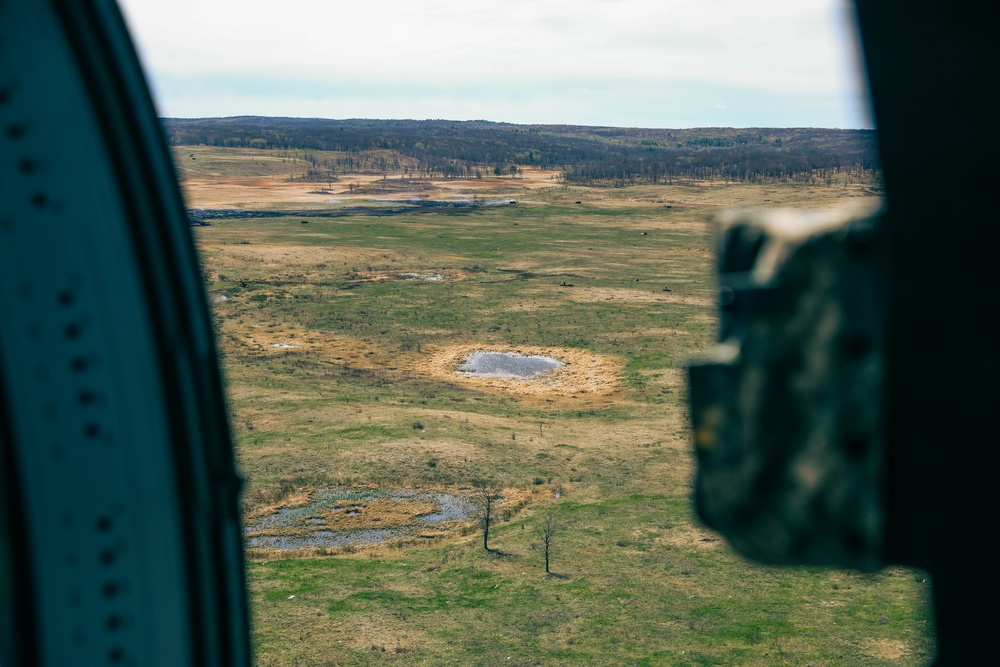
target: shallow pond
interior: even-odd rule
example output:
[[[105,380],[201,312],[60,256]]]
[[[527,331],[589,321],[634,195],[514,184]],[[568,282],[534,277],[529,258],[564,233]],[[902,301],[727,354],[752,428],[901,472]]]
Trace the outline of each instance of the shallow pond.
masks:
[[[475,506],[466,498],[451,494],[423,491],[391,489],[361,490],[336,487],[317,490],[309,504],[298,507],[282,509],[244,528],[246,547],[288,549],[372,544],[417,535],[430,526],[452,521],[469,519],[475,514]],[[385,502],[428,508],[414,516],[412,521],[387,528],[368,526],[379,519],[367,520],[361,517],[372,504]],[[345,517],[360,516],[359,526],[344,530],[330,529],[340,523],[330,519],[339,514]]]
[[[530,378],[542,373],[556,369],[562,366],[561,362],[551,358],[542,356],[527,356],[514,354],[490,352],[474,352],[457,371],[470,376],[505,377]]]

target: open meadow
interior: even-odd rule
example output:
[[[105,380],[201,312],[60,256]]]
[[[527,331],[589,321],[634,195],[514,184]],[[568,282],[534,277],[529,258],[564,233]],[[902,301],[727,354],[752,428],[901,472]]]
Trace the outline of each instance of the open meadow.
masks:
[[[190,209],[245,209],[270,217],[219,217],[193,228],[214,316],[240,467],[247,480],[244,498],[254,651],[259,665],[923,665],[934,655],[929,581],[922,571],[894,567],[872,574],[810,568],[775,568],[749,563],[698,523],[690,500],[694,461],[686,415],[685,364],[711,347],[716,329],[711,215],[728,208],[853,206],[878,196],[872,182],[730,184],[711,182],[610,188],[566,184],[556,171],[522,167],[520,175],[447,181],[361,173],[308,182],[291,179],[301,170],[302,152],[181,146],[173,149]],[[476,350],[544,355],[564,366],[531,380],[475,377],[455,371]],[[473,508],[488,488],[502,494],[487,550],[474,516],[423,521],[438,511],[440,493]],[[550,574],[546,573],[539,529],[547,517],[555,518]],[[286,524],[267,524],[268,516],[309,507]]]

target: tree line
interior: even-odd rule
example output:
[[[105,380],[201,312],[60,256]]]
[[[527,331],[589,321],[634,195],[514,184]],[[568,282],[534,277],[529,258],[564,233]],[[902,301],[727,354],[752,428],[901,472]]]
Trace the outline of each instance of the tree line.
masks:
[[[623,128],[562,125],[522,125],[482,121],[408,120],[342,120],[252,117],[192,119],[164,118],[164,128],[171,145],[205,145],[277,150],[336,151],[347,155],[312,166],[317,180],[324,180],[334,174],[360,171],[404,173],[419,177],[465,178],[517,174],[518,168],[558,169],[566,181],[584,184],[676,183],[691,180],[717,180],[741,182],[774,181],[808,181],[879,177],[879,167],[875,131],[810,128],[708,128],[674,129]]]

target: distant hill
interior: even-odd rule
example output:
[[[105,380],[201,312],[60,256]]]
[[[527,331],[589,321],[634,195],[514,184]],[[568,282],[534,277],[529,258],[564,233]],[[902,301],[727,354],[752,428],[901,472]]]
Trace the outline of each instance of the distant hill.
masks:
[[[162,120],[171,145],[202,145],[291,150],[317,150],[359,154],[381,151],[416,159],[420,172],[446,178],[465,178],[485,172],[502,175],[533,167],[561,170],[566,181],[589,184],[671,183],[685,180],[764,181],[839,181],[845,178],[872,179],[880,175],[875,131],[804,128],[742,128],[650,129],[560,125],[522,125],[481,121],[414,120],[336,120],[245,116],[241,117]],[[391,160],[363,161],[382,170],[392,170]]]

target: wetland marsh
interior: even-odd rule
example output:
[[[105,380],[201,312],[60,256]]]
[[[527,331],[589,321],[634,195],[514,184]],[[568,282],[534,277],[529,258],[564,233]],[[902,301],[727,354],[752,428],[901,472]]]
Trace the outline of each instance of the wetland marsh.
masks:
[[[926,574],[898,567],[871,574],[808,568],[771,568],[747,562],[698,522],[691,505],[692,454],[686,416],[684,365],[710,347],[716,330],[711,215],[721,209],[752,206],[825,207],[869,199],[877,188],[870,184],[720,183],[602,188],[565,185],[525,166],[522,177],[423,183],[420,192],[436,199],[477,196],[487,200],[517,199],[517,206],[430,210],[379,217],[353,211],[340,217],[303,214],[213,219],[194,229],[214,316],[241,469],[248,481],[244,497],[255,652],[257,665],[754,665],[799,664],[918,665],[928,661],[934,646]],[[190,207],[313,208],[332,195],[308,195],[317,186],[239,172],[241,165],[272,159],[265,150],[228,164],[226,149],[185,146],[182,154],[237,178],[265,179],[252,191],[223,177],[195,173],[186,186]],[[469,499],[487,484],[502,488],[505,498],[486,551],[472,516],[435,522],[445,497]],[[547,358],[564,364],[527,379],[460,372],[476,352]],[[252,539],[399,529],[385,540],[281,544]],[[559,520],[550,576],[546,575],[535,529],[549,510]],[[372,202],[334,183],[337,206],[362,207]]]

